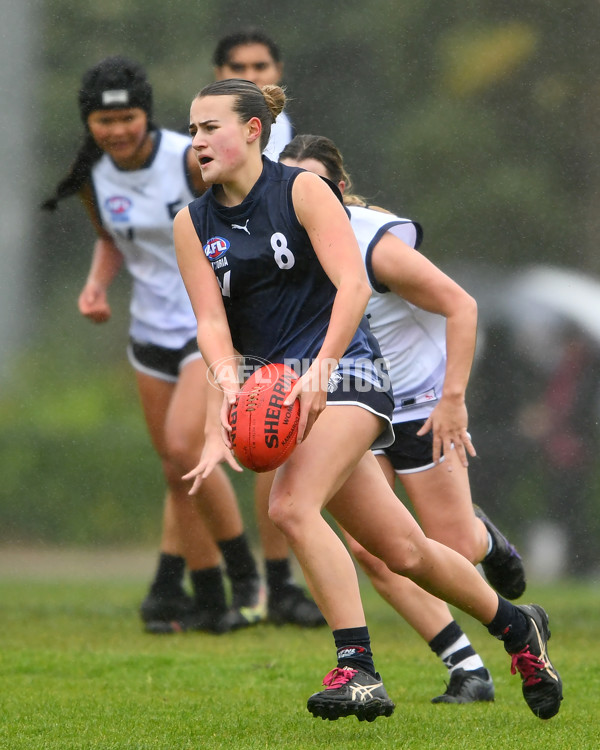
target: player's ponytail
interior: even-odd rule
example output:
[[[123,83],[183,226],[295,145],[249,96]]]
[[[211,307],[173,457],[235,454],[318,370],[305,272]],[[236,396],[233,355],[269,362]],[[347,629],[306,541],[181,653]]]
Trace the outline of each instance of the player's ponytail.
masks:
[[[278,85],[264,85],[261,90],[273,119],[274,123],[277,117],[284,109],[286,101],[286,97],[284,89]]]
[[[95,162],[99,160],[103,152],[96,144],[90,133],[87,133],[74,161],[68,173],[58,184],[53,195],[47,199],[41,204],[41,208],[45,210],[54,211],[58,206],[59,201],[69,197],[78,193],[89,180],[92,168]]]

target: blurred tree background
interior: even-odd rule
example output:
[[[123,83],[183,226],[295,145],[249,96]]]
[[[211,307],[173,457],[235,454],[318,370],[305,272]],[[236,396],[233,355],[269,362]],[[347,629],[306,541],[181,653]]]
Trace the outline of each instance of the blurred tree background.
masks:
[[[449,0],[442,4],[424,0],[347,0],[340,2],[273,0],[202,2],[161,0],[38,0],[36,93],[29,107],[34,127],[35,178],[29,175],[35,245],[30,249],[28,279],[31,299],[20,312],[29,322],[27,343],[14,359],[0,399],[0,535],[4,541],[83,544],[154,543],[158,537],[162,500],[161,473],[145,432],[129,365],[125,361],[128,283],[121,278],[112,290],[113,321],[97,328],[79,317],[75,302],[88,269],[93,237],[82,210],[74,199],[50,217],[36,210],[72,161],[82,133],[75,97],[82,72],[107,54],[123,53],[144,63],[154,86],[156,119],[159,125],[185,131],[189,101],[212,77],[211,55],[219,36],[244,25],[260,26],[277,40],[283,52],[290,113],[297,131],[331,136],[343,152],[357,191],[373,202],[419,220],[425,226],[424,252],[443,268],[489,265],[509,270],[540,261],[600,273],[597,245],[599,185],[598,128],[600,105],[598,50],[600,6],[596,0],[542,1]],[[249,476],[237,481],[250,519]]]

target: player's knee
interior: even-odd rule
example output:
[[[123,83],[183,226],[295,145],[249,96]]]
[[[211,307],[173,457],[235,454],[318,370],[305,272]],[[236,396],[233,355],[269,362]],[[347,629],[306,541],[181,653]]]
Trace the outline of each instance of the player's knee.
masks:
[[[294,503],[288,495],[279,495],[272,492],[269,501],[268,515],[270,519],[278,529],[288,537],[296,535],[298,530],[303,524],[305,520],[305,515],[300,507],[298,503]]]
[[[178,465],[174,463],[167,457],[162,457],[162,464],[163,472],[166,481],[169,487],[175,487],[182,483],[182,475],[183,473]]]
[[[426,548],[427,541],[423,537],[423,542],[408,538],[398,542],[394,547],[393,553],[385,560],[387,567],[395,573],[409,578],[413,578],[419,575],[427,561],[428,556]]]
[[[184,482],[182,476],[190,470],[197,462],[199,455],[193,456],[189,450],[178,450],[176,446],[169,446],[168,450],[161,456],[163,471],[166,481],[170,487],[176,487]]]
[[[268,516],[269,518],[279,530],[285,532],[286,527],[291,523],[291,515],[285,504],[276,497],[271,496],[269,501]]]
[[[171,481],[180,481],[182,476],[195,466],[199,459],[200,455],[200,449],[195,449],[190,442],[184,435],[170,437],[167,443],[163,457],[163,466],[166,466],[166,471]]]

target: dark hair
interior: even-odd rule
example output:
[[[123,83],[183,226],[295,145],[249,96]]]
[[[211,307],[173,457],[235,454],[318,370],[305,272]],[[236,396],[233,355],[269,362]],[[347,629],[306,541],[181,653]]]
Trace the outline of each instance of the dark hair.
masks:
[[[115,56],[106,58],[84,73],[78,97],[81,118],[85,124],[90,113],[97,110],[139,107],[145,111],[150,121],[152,117],[152,109],[153,103],[152,88],[147,79],[146,72],[142,66],[133,61],[121,56]]]
[[[198,93],[196,98],[208,96],[221,96],[230,95],[236,98],[232,109],[239,117],[242,122],[248,122],[251,118],[256,117],[261,120],[262,128],[260,143],[262,152],[267,145],[270,137],[271,127],[277,117],[284,109],[286,98],[282,87],[275,85],[267,85],[260,88],[252,82],[242,79],[233,78],[214,82],[207,85]]]
[[[366,207],[384,213],[391,213],[386,209],[369,203],[364,197],[351,192],[352,182],[350,176],[345,169],[342,154],[332,140],[324,136],[301,134],[294,137],[279,154],[278,160],[292,159],[297,162],[311,158],[321,163],[326,169],[328,178],[336,185],[343,180],[345,184],[343,195],[343,201],[344,205]]]
[[[221,67],[228,63],[231,51],[238,46],[250,44],[261,44],[267,47],[271,56],[276,64],[281,62],[281,54],[277,45],[268,35],[258,28],[254,27],[236,31],[221,38],[218,43],[213,54],[213,62],[216,67]]]
[[[155,129],[152,120],[153,99],[151,86],[147,79],[145,70],[141,65],[122,56],[112,56],[104,59],[84,73],[78,95],[79,112],[86,129],[83,142],[68,173],[58,184],[53,195],[42,204],[42,208],[49,210],[56,210],[59,201],[77,193],[89,179],[92,167],[101,158],[103,151],[96,144],[87,127],[87,120],[91,112],[105,109],[142,108],[147,114],[149,130]]]
[[[344,181],[345,185],[343,200],[346,205],[368,206],[367,201],[363,198],[351,193],[352,184],[351,179],[344,166],[342,154],[332,140],[324,136],[301,134],[295,136],[285,147],[279,155],[279,161],[286,159],[292,159],[297,162],[307,159],[314,159],[324,166],[331,181],[337,185],[340,181]]]

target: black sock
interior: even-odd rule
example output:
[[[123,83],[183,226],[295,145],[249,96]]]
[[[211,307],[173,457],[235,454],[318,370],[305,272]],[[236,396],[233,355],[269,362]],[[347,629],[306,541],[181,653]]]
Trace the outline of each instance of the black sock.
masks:
[[[250,550],[245,533],[236,538],[218,543],[224,558],[227,574],[231,582],[232,602],[232,608],[238,608],[252,606],[257,603],[257,599],[260,588],[260,581],[255,560]]]
[[[289,558],[280,559],[265,559],[265,566],[266,581],[269,595],[272,598],[277,599],[289,585],[293,583]]]
[[[227,576],[232,580],[253,577],[258,577],[257,566],[251,551],[245,534],[243,532],[241,535],[232,539],[218,542],[218,545],[224,558]]]
[[[337,651],[337,658],[339,667],[349,666],[354,668],[358,668],[368,673],[373,676],[376,674],[372,654],[369,634],[367,625],[362,627],[349,628],[334,630],[333,635]]]
[[[182,556],[164,553],[160,553],[158,564],[154,579],[151,588],[154,593],[169,594],[178,594],[183,593],[183,581],[186,563]]]
[[[225,612],[227,608],[225,590],[222,572],[219,566],[214,568],[202,569],[194,571],[190,571],[190,577],[193,585],[195,601],[199,609],[216,613]]]
[[[505,650],[511,653],[518,652],[526,640],[529,630],[529,624],[527,618],[515,605],[498,595],[498,609],[492,621],[486,626],[489,633],[504,642]]]

